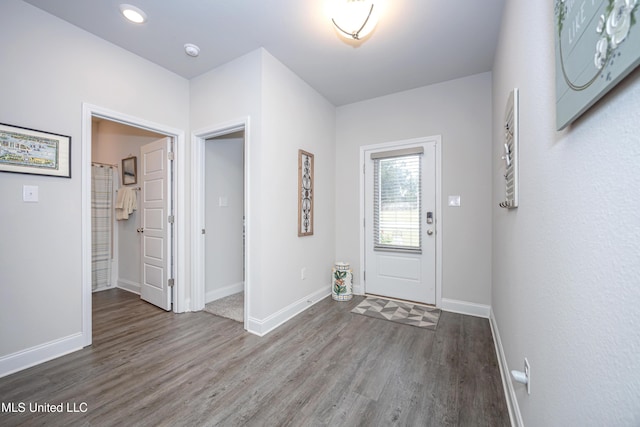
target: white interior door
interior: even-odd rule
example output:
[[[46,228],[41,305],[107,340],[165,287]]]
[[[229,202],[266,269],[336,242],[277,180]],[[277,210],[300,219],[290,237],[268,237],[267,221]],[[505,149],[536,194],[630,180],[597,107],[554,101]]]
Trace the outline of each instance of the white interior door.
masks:
[[[436,241],[435,237],[436,207],[436,142],[423,142],[364,151],[365,177],[364,193],[365,213],[365,274],[364,281],[365,293],[430,304],[436,304]]]
[[[141,259],[142,265],[141,295],[142,299],[166,310],[171,310],[172,292],[169,282],[172,278],[172,226],[170,222],[171,208],[171,169],[169,165],[168,155],[171,145],[171,138],[163,138],[141,147],[141,208],[142,216],[140,233],[142,237],[141,249],[142,253]]]

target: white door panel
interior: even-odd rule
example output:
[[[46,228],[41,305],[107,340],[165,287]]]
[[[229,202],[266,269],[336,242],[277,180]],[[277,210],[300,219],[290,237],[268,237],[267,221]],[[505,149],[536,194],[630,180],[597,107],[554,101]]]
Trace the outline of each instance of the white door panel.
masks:
[[[436,241],[435,237],[436,189],[436,147],[434,142],[421,142],[389,148],[365,150],[365,183],[364,187],[365,219],[365,274],[364,287],[365,293],[430,304],[436,304]],[[419,248],[406,249],[386,248],[375,242],[374,233],[375,216],[374,211],[374,162],[370,154],[408,149],[410,150],[414,147],[423,147],[423,153],[420,157],[421,181],[420,206],[414,214],[419,218],[419,231],[413,231],[414,236],[421,236]],[[406,227],[404,212],[400,206],[394,215],[400,227]],[[395,245],[397,237],[390,237],[388,246]],[[427,223],[427,212],[432,212],[433,222]],[[385,175],[380,173],[378,187],[380,188]],[[383,213],[379,213],[378,223],[382,222]],[[400,241],[407,240],[405,235]],[[385,216],[384,221],[389,221]]]
[[[170,189],[171,181],[168,154],[171,140],[167,137],[141,147],[142,177],[142,258],[142,275],[141,298],[166,310],[171,310],[171,289],[168,283],[171,272],[171,236],[168,219],[170,212]]]
[[[399,256],[393,256],[377,255],[377,262],[378,275],[382,277],[389,277],[407,280],[419,281],[421,277],[421,259],[416,257],[410,258]]]
[[[148,208],[144,210],[144,215],[143,219],[145,227],[145,230],[150,230],[161,232],[163,231],[165,224],[164,225],[165,208]]]
[[[148,151],[146,154],[146,161],[143,165],[143,170],[145,175],[149,175],[158,172],[162,172],[165,168],[164,162],[166,158],[165,158],[163,154],[162,147],[153,151]]]
[[[162,201],[164,198],[164,190],[163,186],[164,184],[163,180],[150,180],[144,183],[144,198],[146,202]],[[157,171],[158,173],[162,173],[162,171]]]
[[[162,290],[163,286],[164,277],[164,273],[162,268],[147,264],[145,267],[143,274],[143,280],[146,286],[156,288],[153,290]]]
[[[144,257],[161,261],[164,259],[163,246],[163,239],[146,236],[143,237],[144,241]]]

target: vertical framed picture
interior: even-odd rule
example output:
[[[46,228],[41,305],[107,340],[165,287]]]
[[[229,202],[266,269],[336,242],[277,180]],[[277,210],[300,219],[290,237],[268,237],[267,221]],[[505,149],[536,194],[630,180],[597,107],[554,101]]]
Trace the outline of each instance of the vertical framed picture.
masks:
[[[132,156],[122,160],[122,185],[131,185],[137,183],[137,156]]]
[[[314,155],[303,150],[298,150],[298,237],[313,235],[314,217],[313,213],[314,199],[313,187],[314,181]]]
[[[71,151],[71,137],[32,129],[24,128],[6,124],[0,124],[0,171],[70,178],[71,174],[71,160],[70,155]]]

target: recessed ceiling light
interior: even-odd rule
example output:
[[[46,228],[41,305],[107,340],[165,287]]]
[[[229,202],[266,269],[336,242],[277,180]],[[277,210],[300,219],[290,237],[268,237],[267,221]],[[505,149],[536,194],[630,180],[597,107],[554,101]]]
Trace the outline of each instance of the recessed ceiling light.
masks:
[[[125,16],[125,18],[134,23],[142,23],[146,22],[147,18],[146,14],[140,9],[134,6],[127,4],[121,4],[120,9],[121,13]]]

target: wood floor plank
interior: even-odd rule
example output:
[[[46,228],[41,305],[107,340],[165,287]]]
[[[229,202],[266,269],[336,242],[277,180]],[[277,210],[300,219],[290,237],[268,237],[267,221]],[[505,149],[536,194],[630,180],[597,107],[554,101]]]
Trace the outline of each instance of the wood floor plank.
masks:
[[[509,425],[509,420],[488,320],[442,312],[437,330],[433,331],[354,314],[350,312],[363,298],[357,297],[345,303],[324,299],[263,338],[244,332],[240,323],[203,312],[178,314],[168,313],[142,301],[135,295],[116,289],[93,295],[93,344],[85,349],[0,379],[0,403],[87,404],[87,413],[12,413],[0,412],[0,425],[131,426],[167,425],[174,426],[404,426]]]

